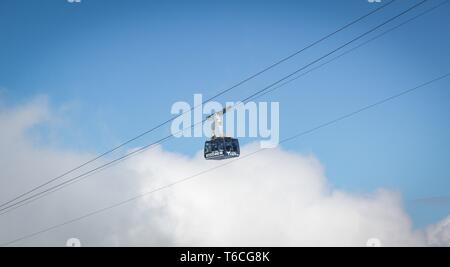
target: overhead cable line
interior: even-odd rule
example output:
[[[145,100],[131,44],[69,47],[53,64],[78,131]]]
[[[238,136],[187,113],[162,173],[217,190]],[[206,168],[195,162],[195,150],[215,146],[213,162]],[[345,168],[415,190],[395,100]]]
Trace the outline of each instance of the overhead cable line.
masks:
[[[306,75],[336,60],[341,57],[346,55],[367,44],[404,25],[432,11],[443,5],[448,3],[450,0],[445,0],[439,4],[434,6],[395,26],[386,30],[379,34],[350,49],[315,67],[310,69],[291,79],[267,91],[252,98],[252,100],[257,99],[282,87],[296,80],[301,77]],[[41,195],[27,202],[24,202],[19,205],[17,205],[10,209],[2,212],[0,212],[0,216],[13,210],[21,207],[28,204],[32,201],[40,199],[58,190],[58,188],[56,188]],[[78,180],[73,181],[62,186],[59,189],[61,189],[70,185],[73,183],[83,180],[100,171],[101,169],[86,175],[82,177]],[[121,161],[113,163],[116,164]]]
[[[11,245],[18,242],[61,227],[84,219],[115,208],[142,198],[184,182],[191,180],[199,176],[226,166],[236,162],[236,161],[244,159],[263,151],[268,150],[268,148],[261,148],[239,158],[234,159],[214,167],[205,170],[184,178],[177,180],[176,181],[135,196],[114,204],[91,212],[84,215],[64,222],[18,238],[0,245],[2,247]],[[403,96],[411,93],[417,90],[449,77],[450,76],[450,72],[437,77],[414,87],[400,92],[358,109],[321,124],[302,132],[298,133],[280,141],[280,144],[288,142],[298,138],[312,133],[323,128],[330,126],[346,119],[348,119],[358,114],[386,103]]]
[[[15,202],[9,205],[3,205],[0,211],[2,215],[14,209],[14,207],[24,203],[29,203],[38,197],[49,192],[53,192],[57,189],[62,187],[67,184],[71,183],[85,176],[104,169],[116,163],[135,155],[156,145],[166,141],[175,135],[205,122],[207,119],[201,121],[181,130],[175,134],[171,134],[152,143],[144,146],[120,157],[110,161],[97,167],[51,187]],[[257,96],[262,93],[292,77],[303,70],[304,70],[325,58],[335,53],[367,35],[371,33],[392,21],[418,7],[429,0],[424,0],[410,7],[380,24],[363,33],[351,40],[300,68],[275,82],[259,90],[242,100],[241,103],[244,103],[250,99]]]
[[[429,13],[434,10],[450,2],[450,0],[445,0],[438,4],[429,8],[422,12],[406,20],[395,26],[388,29],[377,35],[338,55],[300,74],[291,79],[280,84],[265,92],[256,96],[251,100],[254,100],[274,91],[312,72],[350,53],[387,34],[422,16]]]
[[[202,103],[202,105],[234,89],[283,63],[303,52],[327,39],[375,13],[394,3],[397,0],[392,0],[387,3],[354,20],[347,24],[330,33],[299,50],[278,61],[241,81],[226,89],[219,92]],[[33,188],[1,204],[0,207],[3,207],[29,194],[50,184],[55,181],[60,179],[106,156],[140,138],[154,131],[171,122],[177,118],[188,112],[190,112],[199,106],[199,105],[191,108],[191,109],[171,118],[136,136],[118,145],[83,163]]]

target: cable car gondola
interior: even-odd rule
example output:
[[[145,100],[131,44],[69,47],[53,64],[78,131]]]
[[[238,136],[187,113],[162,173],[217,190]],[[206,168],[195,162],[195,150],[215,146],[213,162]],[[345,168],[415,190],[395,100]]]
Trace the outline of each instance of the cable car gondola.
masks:
[[[205,159],[210,160],[219,160],[237,157],[240,155],[240,151],[238,139],[233,138],[229,137],[215,137],[210,140],[205,142],[204,155]]]
[[[228,107],[207,117],[208,120],[213,120],[212,127],[212,136],[210,140],[205,142],[204,151],[204,158],[207,160],[220,160],[232,158],[239,157],[240,151],[239,143],[238,139],[223,136],[223,130],[221,126],[222,117],[230,107]],[[216,128],[220,129],[219,130],[219,134],[220,135],[216,136]]]

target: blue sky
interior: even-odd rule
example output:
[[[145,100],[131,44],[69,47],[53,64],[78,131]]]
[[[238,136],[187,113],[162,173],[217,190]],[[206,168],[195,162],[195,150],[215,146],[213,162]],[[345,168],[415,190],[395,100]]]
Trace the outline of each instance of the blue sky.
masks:
[[[52,106],[69,119],[67,124],[37,129],[45,143],[47,131],[56,131],[56,142],[51,145],[74,150],[101,152],[169,118],[171,105],[177,101],[193,102],[193,93],[203,93],[205,98],[234,84],[380,5],[362,0],[336,1],[167,1],[82,0],[80,4],[71,4],[64,0],[1,0],[0,5],[0,83],[5,105],[12,105],[26,101],[38,95],[47,95]],[[449,111],[450,83],[447,79],[353,118],[283,145],[287,150],[316,155],[326,168],[327,176],[334,187],[362,193],[385,187],[401,192],[404,196],[406,208],[417,227],[436,221],[450,213],[450,204],[432,205],[417,204],[414,199],[431,196],[450,195],[450,175],[448,159],[450,127],[447,118]],[[450,71],[450,4],[446,4],[337,60],[262,98],[262,101],[280,101],[281,139],[297,133],[395,93],[415,86]],[[398,1],[389,7],[260,77],[219,98],[220,102],[240,100],[363,32],[419,1]],[[167,149],[191,155],[202,149],[204,138],[171,140],[164,145]],[[430,0],[418,9],[377,31],[375,35],[442,1]],[[133,143],[132,147],[148,143],[169,133],[170,125]],[[243,143],[255,140],[245,139]]]

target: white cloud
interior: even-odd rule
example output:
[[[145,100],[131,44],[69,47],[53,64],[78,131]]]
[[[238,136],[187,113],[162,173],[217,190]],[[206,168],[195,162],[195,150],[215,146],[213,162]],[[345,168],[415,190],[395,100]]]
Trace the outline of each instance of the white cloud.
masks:
[[[403,209],[400,194],[383,189],[366,195],[358,195],[334,189],[329,186],[322,166],[314,156],[305,156],[279,149],[273,149],[262,152],[184,182],[140,200],[20,242],[16,245],[65,245],[66,240],[72,237],[79,238],[83,245],[172,245],[279,246],[301,245],[364,246],[369,238],[379,238],[383,245],[391,246],[404,245],[450,245],[450,217],[423,230],[414,230],[408,216]],[[200,153],[193,158],[165,151],[162,147],[156,147],[132,159],[37,201],[0,217],[0,244],[4,242],[73,218],[132,196],[176,181],[224,163],[205,161]],[[28,128],[51,119],[51,113],[45,100],[40,99],[18,107],[0,110],[0,203],[91,158],[94,155],[75,153],[50,147],[36,146],[26,133]],[[258,149],[255,144],[241,148],[244,155]]]
[[[448,217],[437,223],[428,227],[426,232],[427,236],[428,244],[432,246],[445,246],[450,247],[450,216],[448,216]]]

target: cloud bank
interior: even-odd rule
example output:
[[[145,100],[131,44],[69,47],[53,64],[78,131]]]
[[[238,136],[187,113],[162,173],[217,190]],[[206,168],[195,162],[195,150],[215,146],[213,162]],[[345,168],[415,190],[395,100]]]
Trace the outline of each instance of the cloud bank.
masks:
[[[261,246],[365,246],[369,238],[378,238],[384,246],[450,246],[450,216],[424,229],[413,229],[411,221],[403,209],[401,194],[384,189],[365,194],[356,194],[334,189],[328,183],[323,168],[318,159],[311,155],[302,155],[277,148],[255,154],[117,208],[12,244],[20,246],[64,246],[67,239],[74,237],[79,238],[83,245],[92,246]],[[208,169],[215,168],[225,162],[206,162],[200,153],[194,158],[166,151],[161,147],[155,147],[132,159],[7,214],[0,216],[0,243],[4,243],[131,197],[180,180]],[[0,107],[0,202],[4,202],[21,193],[93,157],[89,152],[81,153],[36,143],[31,128],[55,119],[44,98],[38,98],[25,104],[10,108]],[[259,148],[255,143],[242,148],[243,156]]]

